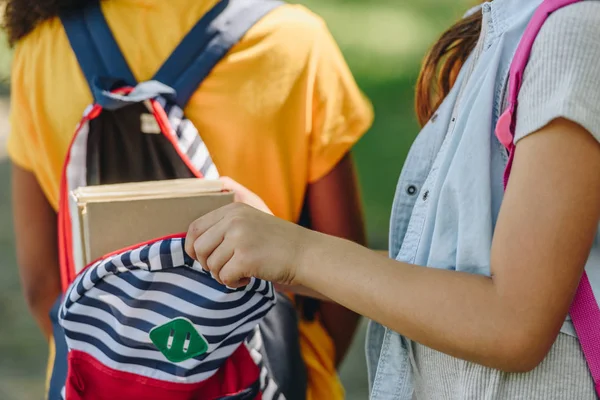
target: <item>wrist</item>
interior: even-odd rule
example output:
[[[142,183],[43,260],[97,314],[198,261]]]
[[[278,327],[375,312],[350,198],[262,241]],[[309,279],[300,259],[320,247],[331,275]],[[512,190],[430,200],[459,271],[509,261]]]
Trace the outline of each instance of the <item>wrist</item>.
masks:
[[[314,240],[313,236],[317,233],[313,231],[303,228],[299,228],[299,234],[296,241],[296,252],[294,255],[293,264],[293,272],[294,270],[293,278],[289,285],[298,286],[297,285],[306,286],[306,282],[310,280],[310,266],[312,263],[313,253],[318,245],[318,241]]]
[[[314,290],[315,277],[324,271],[320,270],[328,265],[326,260],[331,254],[335,245],[335,241],[340,239],[335,237],[314,231],[302,228],[298,244],[298,251],[296,257],[293,285],[300,285]]]

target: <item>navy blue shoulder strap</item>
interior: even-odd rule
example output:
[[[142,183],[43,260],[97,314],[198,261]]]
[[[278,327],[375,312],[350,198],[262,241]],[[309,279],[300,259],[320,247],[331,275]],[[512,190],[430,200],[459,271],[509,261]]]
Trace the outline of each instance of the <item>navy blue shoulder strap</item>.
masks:
[[[82,8],[62,12],[60,18],[70,43],[92,92],[95,93],[94,82],[102,78],[108,78],[121,81],[127,85],[135,86],[136,81],[113,36],[101,10],[99,2],[95,2]]]
[[[283,3],[278,0],[221,0],[206,14],[198,22],[186,36],[158,71],[153,79],[174,88],[176,95],[175,101],[180,107],[184,107],[193,93],[214,67],[226,54],[244,35],[248,30],[266,14]]]

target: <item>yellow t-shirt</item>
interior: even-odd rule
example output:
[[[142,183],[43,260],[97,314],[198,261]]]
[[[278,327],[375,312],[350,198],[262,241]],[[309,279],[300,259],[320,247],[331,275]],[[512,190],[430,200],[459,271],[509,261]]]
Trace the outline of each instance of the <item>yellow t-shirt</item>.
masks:
[[[307,184],[318,180],[333,168],[341,158],[366,131],[372,122],[372,108],[358,88],[336,44],[322,20],[300,5],[283,5],[258,22],[215,68],[191,98],[184,112],[198,129],[221,175],[230,176],[259,195],[277,216],[294,222],[299,218]],[[61,168],[76,125],[92,98],[60,21],[54,19],[43,23],[16,46],[12,70],[11,127],[7,148],[13,162],[35,174],[51,205],[57,209]],[[193,25],[215,4],[216,0],[109,0],[101,3],[104,14],[127,61],[138,81],[150,79]],[[334,368],[334,347],[320,323],[302,322],[300,327],[303,356],[308,367],[309,385],[308,400],[339,400],[344,396]]]

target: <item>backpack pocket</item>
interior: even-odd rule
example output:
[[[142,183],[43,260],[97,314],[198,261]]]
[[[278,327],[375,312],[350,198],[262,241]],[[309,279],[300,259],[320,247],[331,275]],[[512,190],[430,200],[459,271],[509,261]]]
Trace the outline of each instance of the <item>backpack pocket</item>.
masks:
[[[182,400],[251,400],[260,399],[259,386],[259,369],[250,356],[245,345],[241,345],[235,353],[229,357],[217,372],[205,381],[191,384],[163,381],[138,375],[134,373],[120,371],[108,368],[92,356],[86,353],[78,351],[71,351],[68,357],[69,371],[65,387],[66,399],[71,400]]]

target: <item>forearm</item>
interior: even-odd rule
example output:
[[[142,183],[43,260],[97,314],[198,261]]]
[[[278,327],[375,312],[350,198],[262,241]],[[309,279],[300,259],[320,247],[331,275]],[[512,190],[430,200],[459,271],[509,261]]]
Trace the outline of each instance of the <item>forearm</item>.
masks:
[[[12,201],[17,259],[23,292],[30,310],[46,336],[50,336],[52,331],[49,313],[61,290],[60,283],[59,261],[57,237],[57,218],[56,213],[49,204],[34,174],[13,164],[12,173]]]
[[[61,292],[59,279],[54,280],[56,281],[48,282],[35,289],[35,293],[27,294],[28,290],[26,290],[26,295],[27,301],[30,311],[46,338],[52,337],[52,326],[49,314],[51,309]]]
[[[512,360],[511,355],[521,355],[524,349],[512,348],[524,342],[520,337],[522,329],[514,329],[524,322],[517,318],[518,312],[508,307],[499,295],[491,278],[482,276],[410,265],[392,260],[349,242],[323,236],[314,241],[315,245],[303,257],[298,268],[297,283],[319,292],[324,292],[333,300],[398,332],[411,339],[442,352],[481,364],[505,370],[522,369],[518,360]],[[310,267],[316,264],[320,265],[318,269]]]

